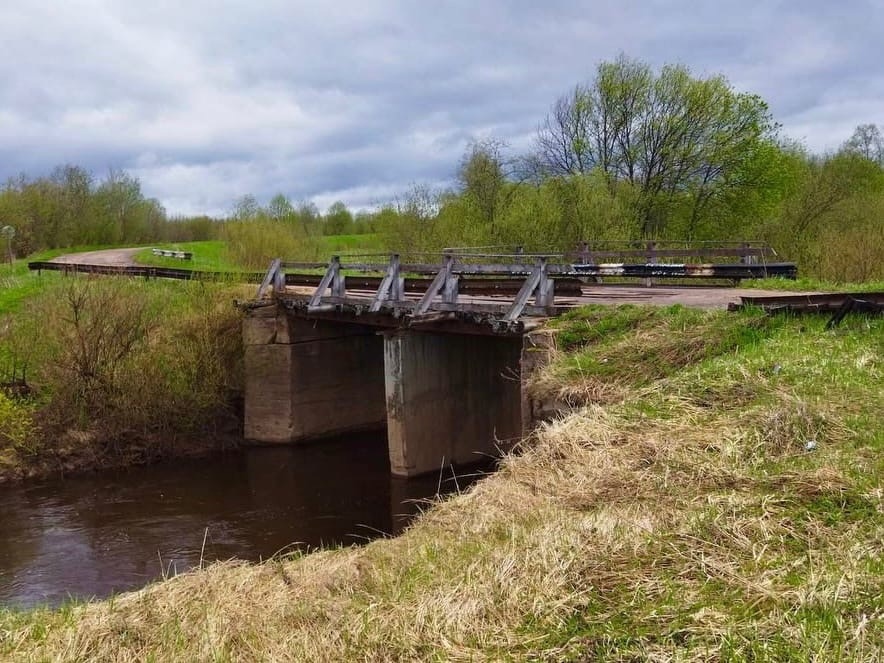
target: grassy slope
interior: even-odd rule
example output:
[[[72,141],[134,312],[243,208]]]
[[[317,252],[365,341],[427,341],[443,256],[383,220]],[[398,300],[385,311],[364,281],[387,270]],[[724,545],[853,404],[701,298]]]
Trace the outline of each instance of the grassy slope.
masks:
[[[319,251],[323,254],[332,254],[338,252],[346,253],[360,251],[383,251],[382,236],[377,234],[355,234],[353,235],[342,235],[320,236],[315,238]],[[324,255],[324,259],[328,257]]]
[[[7,263],[0,264],[0,316],[18,310],[22,303],[42,291],[47,284],[54,282],[59,276],[54,273],[37,274],[28,270],[27,263],[33,261],[45,261],[67,252],[75,252],[79,250],[89,250],[93,247],[85,247],[77,249],[45,251],[16,261],[11,265]]]
[[[64,254],[105,249],[116,247],[109,245],[90,245],[48,250],[40,252],[16,261],[11,265],[4,263],[0,264],[0,315],[16,311],[24,301],[35,296],[44,289],[47,285],[55,282],[59,275],[51,272],[40,274],[28,271],[27,262],[47,261]]]
[[[0,613],[0,656],[14,659],[145,660],[520,659],[530,656],[560,660],[880,660],[884,647],[882,476],[884,472],[884,321],[850,317],[841,328],[826,333],[821,318],[768,319],[752,312],[733,314],[623,307],[618,310],[584,309],[557,323],[565,352],[533,385],[537,395],[571,400],[575,413],[542,429],[519,456],[507,458],[501,470],[466,494],[434,507],[401,538],[254,565],[225,563],[101,603],[50,611]]]

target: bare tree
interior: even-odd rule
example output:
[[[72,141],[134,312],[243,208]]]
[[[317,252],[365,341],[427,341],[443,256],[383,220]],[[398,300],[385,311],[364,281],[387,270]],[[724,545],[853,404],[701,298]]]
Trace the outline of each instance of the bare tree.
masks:
[[[844,143],[843,150],[858,154],[884,167],[884,138],[878,126],[870,123],[858,125],[850,138]]]

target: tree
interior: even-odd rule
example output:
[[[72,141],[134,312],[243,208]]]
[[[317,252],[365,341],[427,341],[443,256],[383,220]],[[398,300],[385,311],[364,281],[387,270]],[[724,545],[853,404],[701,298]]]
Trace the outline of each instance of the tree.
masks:
[[[461,161],[457,174],[457,179],[463,194],[476,210],[479,222],[488,226],[492,237],[495,233],[495,222],[502,194],[506,183],[505,162],[502,154],[505,144],[495,139],[488,139],[471,143]]]
[[[68,165],[55,168],[47,185],[54,190],[55,208],[49,217],[47,245],[52,248],[71,245],[78,236],[78,226],[88,219],[93,189],[93,175],[80,166]]]
[[[296,213],[301,225],[304,236],[310,236],[319,224],[320,217],[320,213],[316,205],[311,201],[301,201],[297,208]]]
[[[344,203],[340,201],[336,201],[328,209],[325,216],[323,231],[325,235],[340,235],[345,234],[352,229],[353,219],[352,215]]]
[[[234,203],[233,218],[238,221],[251,221],[256,219],[261,213],[261,208],[255,196],[251,194],[246,194],[237,199]]]
[[[846,141],[842,149],[847,152],[857,154],[884,167],[884,139],[878,126],[874,124],[862,124],[857,126],[850,139]]]
[[[147,219],[145,218],[143,204],[144,200],[139,180],[123,171],[111,170],[106,180],[101,183],[95,193],[96,205],[101,215],[106,221],[106,227],[111,229],[96,240],[100,242],[132,242],[143,241],[147,234]]]
[[[758,96],[734,92],[724,77],[694,78],[684,66],[666,66],[656,75],[647,64],[621,56],[616,61],[600,63],[594,81],[578,87],[558,100],[537,133],[535,161],[545,176],[572,176],[597,170],[603,173],[614,193],[622,182],[635,189],[634,211],[642,238],[663,234],[674,208],[682,208],[688,200],[694,228],[714,198],[736,188],[755,185],[749,175],[757,172],[757,167],[749,167],[763,145],[773,141],[776,131],[767,106]]]
[[[280,192],[272,198],[268,204],[267,213],[272,220],[282,222],[291,222],[296,214],[293,206],[287,197]]]

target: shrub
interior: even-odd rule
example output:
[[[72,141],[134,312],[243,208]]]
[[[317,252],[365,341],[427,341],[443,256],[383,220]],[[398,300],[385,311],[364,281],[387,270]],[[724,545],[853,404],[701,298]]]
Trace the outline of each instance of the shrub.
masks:
[[[35,426],[33,421],[31,407],[26,404],[18,402],[0,391],[0,448],[9,447],[19,451],[34,452],[38,446]]]

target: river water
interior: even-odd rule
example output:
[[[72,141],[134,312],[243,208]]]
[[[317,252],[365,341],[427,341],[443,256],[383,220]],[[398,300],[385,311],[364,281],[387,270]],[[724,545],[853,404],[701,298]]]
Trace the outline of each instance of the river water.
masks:
[[[422,499],[466,487],[478,475],[459,472],[455,481],[451,468],[439,475],[406,480],[389,476],[385,434],[381,432],[319,442],[304,446],[256,447],[209,458],[174,461],[151,466],[0,487],[0,606],[27,608],[38,605],[56,606],[70,599],[100,598],[141,587],[155,579],[185,571],[202,563],[233,558],[256,561],[291,550],[356,543],[400,532],[418,510]]]

